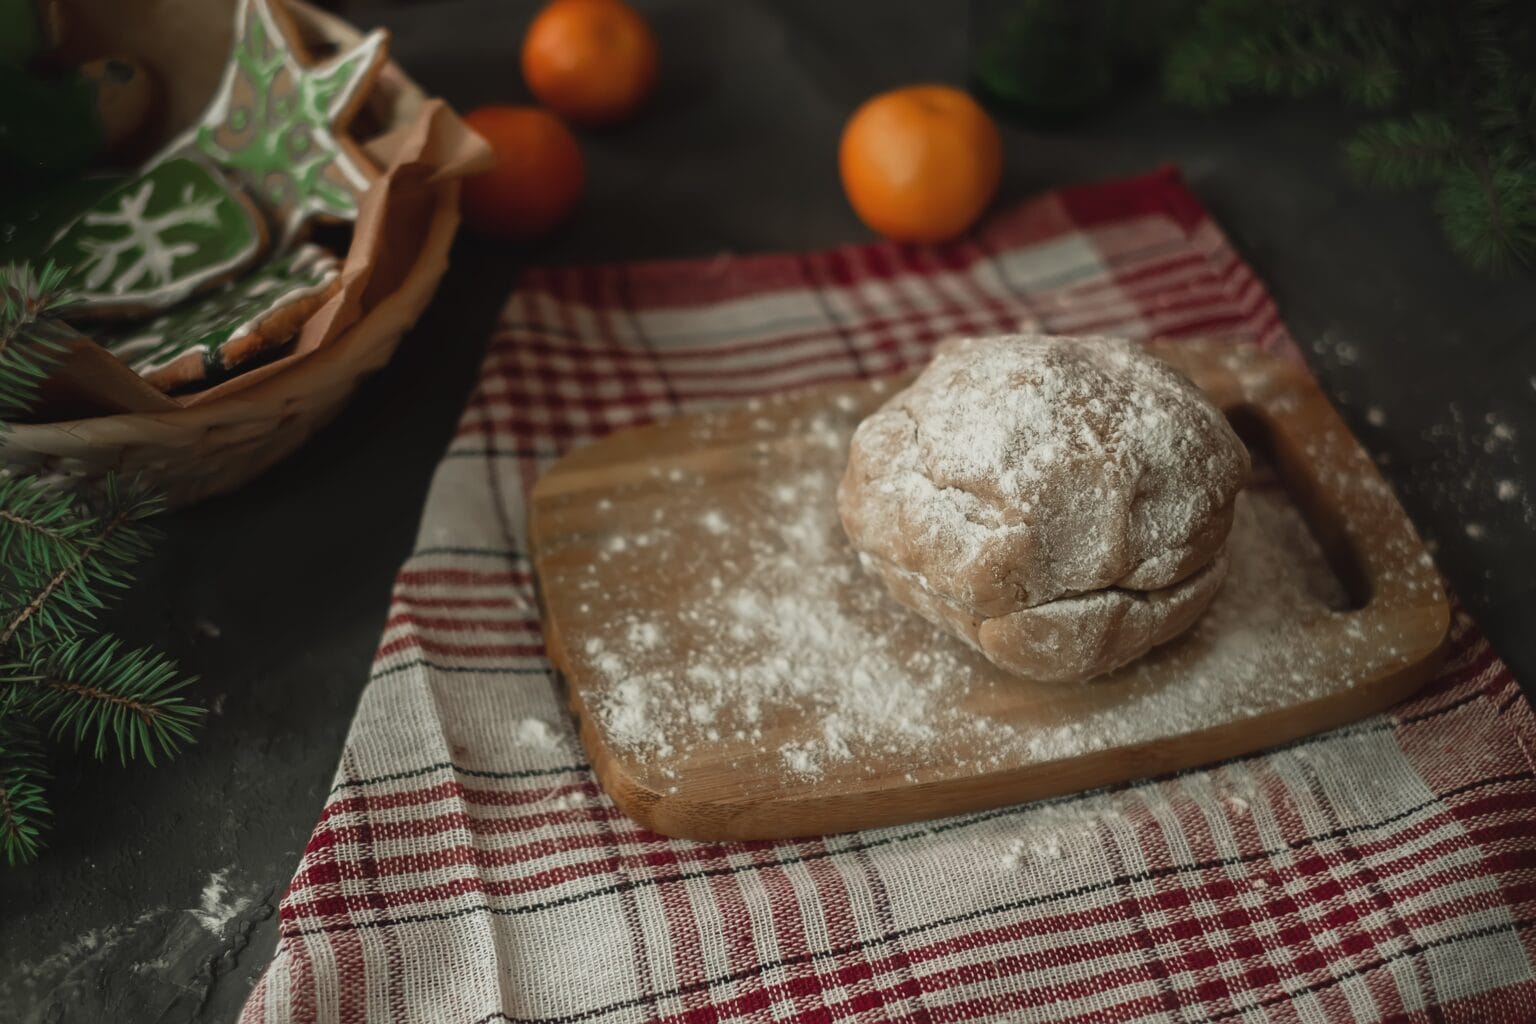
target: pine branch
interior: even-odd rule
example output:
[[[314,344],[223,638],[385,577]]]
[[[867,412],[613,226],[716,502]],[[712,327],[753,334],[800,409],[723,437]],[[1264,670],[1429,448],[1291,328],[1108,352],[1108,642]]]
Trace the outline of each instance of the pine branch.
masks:
[[[152,532],[142,522],[163,509],[163,502],[134,485],[123,486],[113,477],[108,477],[100,494],[77,509],[85,538],[73,553],[58,555],[45,563],[17,566],[16,579],[7,587],[0,588],[0,648],[24,634],[33,645],[73,636],[106,602],[112,591],[127,588],[130,568],[148,553]]]
[[[1367,183],[1396,188],[1418,187],[1438,180],[1458,164],[1463,141],[1446,118],[1432,112],[1419,112],[1406,117],[1382,120],[1363,127],[1345,146],[1345,160],[1350,169]]]
[[[20,712],[48,724],[51,736],[71,735],[77,746],[89,743],[95,757],[102,758],[115,746],[121,762],[141,756],[153,766],[159,753],[171,757],[183,744],[193,742],[192,730],[204,712],[179,694],[193,680],[181,676],[175,664],[149,649],[125,650],[117,639],[100,635],[88,641],[72,640],[35,655],[10,681]]]
[[[1257,2],[1253,0],[1203,0],[1188,31],[1169,48],[1162,63],[1164,93],[1177,102],[1208,108],[1250,96],[1272,95],[1305,98],[1334,92],[1367,109],[1383,109],[1398,98],[1405,83],[1390,48],[1374,29],[1374,23],[1346,5],[1326,10],[1306,1]]]
[[[75,497],[63,490],[42,486],[32,477],[0,478],[0,565],[38,567],[46,573],[55,572],[78,554],[86,539],[87,522],[78,516]]]
[[[1436,206],[1444,230],[1453,247],[1479,269],[1502,272],[1518,267],[1536,267],[1536,160],[1514,151],[1496,154],[1473,152],[1463,164],[1448,173],[1436,195]]]
[[[0,848],[12,864],[36,858],[48,814],[36,741],[38,729],[56,737],[72,737],[77,748],[87,746],[100,759],[115,749],[120,762],[139,757],[153,764],[191,742],[203,710],[180,695],[189,682],[171,661],[149,650],[128,650],[110,636],[80,637],[84,622],[129,582],[133,564],[146,554],[152,532],[143,521],[160,510],[161,501],[109,477],[99,491],[73,495],[59,492],[32,478],[0,479],[0,583]]]
[[[57,318],[70,301],[63,289],[66,272],[50,263],[35,272],[29,265],[12,263],[0,267],[0,426],[23,415],[37,404],[42,383],[61,360],[66,350],[66,343],[75,333]]]
[[[1408,0],[1193,0],[1193,13],[1182,35],[1164,52],[1161,66],[1165,94],[1175,101],[1208,107],[1250,96],[1312,96],[1332,92],[1348,102],[1374,109],[1399,108],[1399,115],[1362,127],[1345,146],[1345,163],[1367,183],[1397,187],[1435,186],[1440,226],[1454,249],[1476,267],[1493,270],[1536,265],[1536,6],[1516,0],[1445,0],[1429,5]]]
[[[1361,55],[1345,67],[1347,73],[1341,76],[1338,87],[1347,101],[1362,109],[1375,111],[1388,109],[1400,98],[1404,85],[1402,72],[1383,50]]]
[[[35,860],[41,848],[41,834],[51,813],[41,782],[47,776],[35,728],[18,714],[0,711],[0,849],[10,866]]]

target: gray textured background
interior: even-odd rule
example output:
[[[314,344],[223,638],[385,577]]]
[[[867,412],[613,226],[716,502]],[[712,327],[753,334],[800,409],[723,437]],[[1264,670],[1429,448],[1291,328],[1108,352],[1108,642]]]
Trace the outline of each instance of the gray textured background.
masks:
[[[870,92],[918,80],[963,81],[967,52],[961,5],[882,2],[720,2],[659,0],[642,3],[664,47],[662,88],[647,116],[616,131],[583,137],[590,178],[582,210],[562,234],[530,254],[465,237],[438,297],[389,368],[368,384],[341,419],[289,462],[238,494],[177,514],[164,524],[170,536],[113,624],[132,637],[161,644],[202,677],[201,693],[214,709],[198,745],[171,768],[143,770],[61,760],[53,790],[59,821],[42,864],[0,872],[0,1021],[231,1021],[275,945],[275,908],[318,814],[384,618],[393,572],[409,550],[430,472],[451,431],[500,299],[523,261],[572,262],[818,246],[867,237],[844,203],[835,174],[835,142],[846,114]],[[1173,160],[1260,275],[1345,416],[1381,462],[1459,593],[1527,686],[1536,678],[1536,540],[1536,481],[1521,460],[1536,458],[1536,304],[1530,276],[1495,281],[1466,271],[1446,253],[1424,199],[1363,192],[1339,172],[1337,144],[1350,119],[1321,107],[1195,115],[1134,98],[1085,125],[1044,135],[1007,125],[1003,203],[1056,184],[1128,173]],[[523,99],[515,55],[532,3],[445,0],[407,4],[354,3],[354,21],[391,27],[395,56],[420,82],[461,108]],[[1496,498],[1498,480],[1517,486],[1517,501]]]

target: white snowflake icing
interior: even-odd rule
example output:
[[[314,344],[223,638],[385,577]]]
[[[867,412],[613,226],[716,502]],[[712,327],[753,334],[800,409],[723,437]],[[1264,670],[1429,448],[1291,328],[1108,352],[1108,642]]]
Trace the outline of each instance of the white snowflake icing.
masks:
[[[178,206],[155,216],[145,215],[154,190],[154,180],[144,179],[138,188],[122,195],[116,212],[90,212],[81,219],[85,225],[99,227],[122,227],[126,232],[117,238],[86,237],[79,244],[86,257],[77,269],[83,276],[84,285],[94,292],[109,284],[111,294],[122,295],[143,283],[153,286],[170,282],[175,277],[174,268],[176,261],[195,254],[199,247],[192,240],[167,244],[163,235],[170,228],[187,225],[214,227],[218,224],[218,207],[223,197],[216,195],[196,197],[192,184],[185,185]],[[119,270],[119,262],[126,258],[133,258],[125,269]]]

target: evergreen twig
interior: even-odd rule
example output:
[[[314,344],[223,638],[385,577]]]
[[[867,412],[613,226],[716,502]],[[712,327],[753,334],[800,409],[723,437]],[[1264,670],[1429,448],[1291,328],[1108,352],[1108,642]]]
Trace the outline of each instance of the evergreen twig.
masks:
[[[42,784],[47,775],[35,727],[21,715],[6,709],[6,701],[0,698],[0,850],[11,865],[35,860],[41,846],[41,834],[51,813]]]
[[[29,265],[12,263],[0,267],[0,430],[6,421],[15,420],[37,404],[42,383],[64,356],[67,341],[75,334],[57,317],[70,300],[64,289],[66,271],[49,263],[36,272]]]
[[[132,567],[148,552],[153,534],[144,521],[163,509],[162,503],[141,488],[109,476],[98,492],[68,493],[28,476],[0,478],[0,621],[0,850],[11,865],[36,859],[50,812],[46,799],[40,733],[70,738],[102,759],[114,748],[121,762],[140,757],[152,764],[190,742],[203,711],[180,694],[189,682],[166,657],[146,649],[127,649],[111,636],[84,636],[85,626],[113,595],[129,585]],[[47,265],[40,271],[14,264],[0,267],[0,421],[24,414],[38,399],[42,382],[61,359],[72,332],[57,318],[64,306],[63,273]]]
[[[117,638],[98,636],[88,640],[73,639],[36,655],[9,680],[17,697],[16,707],[35,720],[46,723],[51,736],[71,736],[77,746],[88,745],[99,760],[115,747],[121,763],[140,756],[153,765],[158,754],[172,755],[184,744],[192,741],[192,731],[203,712],[179,694],[192,680],[179,674],[175,664],[159,654],[145,649],[125,650]]]
[[[55,572],[69,560],[77,556],[87,537],[87,523],[75,514],[76,497],[64,491],[39,486],[29,477],[0,478],[0,564],[30,567],[27,571]]]
[[[1364,125],[1345,145],[1345,163],[1369,184],[1403,188],[1432,188],[1442,229],[1453,248],[1476,267],[1493,270],[1536,265],[1536,6],[1516,0],[1483,0],[1430,4],[1400,0],[1186,0],[1183,29],[1162,52],[1162,90],[1172,101],[1209,108],[1249,97],[1303,97],[1336,95],[1363,109],[1396,112]]]
[[[1425,111],[1400,118],[1384,119],[1362,127],[1345,145],[1346,162],[1356,174],[1369,183],[1396,188],[1412,188],[1432,183],[1442,177],[1456,165],[1459,159],[1459,138],[1448,120],[1441,115]]]
[[[114,477],[108,477],[94,508],[82,519],[90,534],[70,550],[63,545],[31,564],[22,563],[9,586],[0,584],[0,648],[8,644],[24,630],[32,642],[44,642],[51,637],[71,637],[79,633],[86,621],[105,605],[106,596],[129,585],[131,568],[147,553],[152,535],[143,521],[161,511],[164,503],[137,486],[122,486]],[[0,535],[26,533],[25,528],[8,520],[0,521]],[[33,544],[46,543],[32,530]],[[13,538],[9,544],[24,543]]]

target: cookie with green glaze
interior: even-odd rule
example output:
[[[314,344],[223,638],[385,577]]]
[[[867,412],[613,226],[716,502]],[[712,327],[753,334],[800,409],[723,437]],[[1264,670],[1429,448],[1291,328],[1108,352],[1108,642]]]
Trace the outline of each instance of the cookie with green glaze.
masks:
[[[335,222],[356,220],[361,196],[379,173],[345,131],[386,60],[388,35],[382,29],[369,33],[357,45],[314,67],[301,61],[297,34],[277,0],[241,0],[236,16],[233,49],[218,91],[199,121],[166,148],[167,155],[194,152],[212,160],[238,178],[271,219],[282,247],[299,238],[311,218]]]
[[[212,292],[197,297],[143,323],[97,340],[148,382],[164,391],[178,390],[220,379],[289,342],[303,323],[337,288],[341,262],[328,251],[310,243],[272,258],[244,276]]]
[[[256,262],[268,248],[268,232],[259,210],[219,170],[197,159],[178,158],[161,162],[109,190],[58,234],[42,255],[68,270],[67,286],[76,299],[71,318],[133,317],[163,310],[224,282]]]

